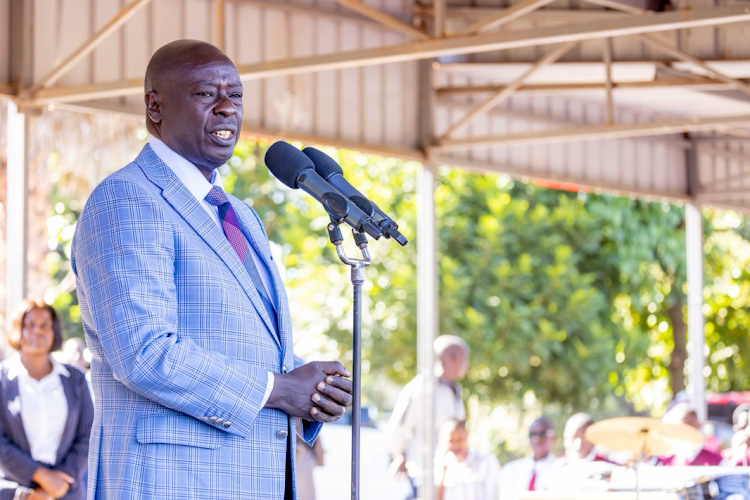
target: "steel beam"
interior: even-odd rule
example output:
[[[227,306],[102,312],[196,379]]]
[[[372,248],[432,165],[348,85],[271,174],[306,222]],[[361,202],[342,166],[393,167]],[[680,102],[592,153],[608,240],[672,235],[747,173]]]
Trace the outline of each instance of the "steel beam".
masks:
[[[625,16],[577,25],[558,26],[533,30],[485,33],[473,36],[434,39],[361,50],[280,60],[239,66],[238,70],[243,81],[277,76],[418,60],[450,55],[475,53],[620,36],[750,21],[750,7],[736,6],[663,13],[646,16]],[[80,94],[95,95],[106,94],[107,98],[115,95],[126,95],[140,92],[141,82],[130,81],[125,83],[113,82],[54,89],[53,93],[36,91],[33,95],[34,100],[69,102],[81,100]]]
[[[612,125],[615,121],[615,117],[613,95],[612,66],[612,38],[608,38],[604,40],[603,60],[605,65],[605,120],[608,125]]]
[[[698,91],[705,91],[726,90],[732,87],[728,84],[715,80],[704,78],[693,79],[673,78],[655,80],[639,82],[612,82],[612,90],[625,89],[643,89],[671,87],[676,88],[685,88]],[[523,85],[515,92],[522,93],[552,94],[561,92],[568,93],[572,91],[597,91],[606,90],[606,83],[573,83],[559,84],[531,84]],[[500,92],[508,86],[502,85],[479,85],[477,86],[453,86],[437,87],[436,92],[442,98],[447,98],[452,96],[477,95]]]
[[[682,51],[652,36],[645,35],[641,35],[641,39],[654,48],[665,53],[701,68],[714,78],[734,86],[738,90],[746,95],[750,95],[750,86],[744,82],[730,77],[715,69],[705,62]]]
[[[532,171],[527,167],[474,160],[469,158],[446,155],[436,152],[431,156],[431,160],[437,165],[445,165],[453,167],[459,167],[464,169],[481,173],[489,172],[504,173],[523,182],[534,180],[549,181],[577,185],[584,189],[600,190],[610,192],[617,196],[633,196],[671,201],[692,201],[692,197],[686,193],[676,192],[646,191],[631,187],[583,178],[549,172]]]
[[[28,253],[27,209],[28,181],[28,148],[29,126],[28,119],[19,109],[17,104],[12,101],[7,104],[6,128],[7,142],[6,216],[6,238],[6,328],[10,327],[10,321],[18,305],[27,295]]]
[[[287,75],[409,61],[453,55],[477,53],[552,44],[622,36],[750,21],[750,7],[732,6],[661,13],[648,16],[625,16],[583,24],[558,26],[531,30],[483,33],[478,35],[419,41],[361,50],[280,60],[238,66],[239,75],[245,80]]]
[[[636,123],[590,126],[562,129],[555,129],[536,132],[446,140],[432,148],[436,151],[450,151],[465,150],[480,147],[506,147],[537,144],[628,138],[713,130],[732,124],[750,123],[750,115],[731,116],[700,118],[683,118],[651,123]]]
[[[455,35],[470,35],[490,30],[501,26],[541,8],[553,2],[555,0],[522,0],[518,3],[513,5],[494,16],[479,21],[455,33]]]
[[[507,99],[519,88],[523,85],[523,82],[537,71],[556,61],[571,49],[578,42],[568,42],[559,46],[544,56],[535,64],[530,67],[509,84],[484,102],[469,112],[460,120],[449,128],[437,141],[442,142],[451,136],[458,130],[470,124]]]
[[[424,479],[420,488],[419,499],[432,500],[436,497],[433,476],[436,425],[435,412],[435,388],[437,383],[435,373],[434,340],[438,334],[438,282],[437,239],[435,208],[435,197],[436,167],[428,162],[419,168],[417,179],[417,344],[418,371],[423,380],[421,399],[422,413],[424,417],[421,428],[422,448],[422,459]]]
[[[337,2],[364,16],[373,20],[385,27],[400,33],[414,40],[423,40],[429,38],[427,34],[401,21],[396,19],[373,7],[358,0],[334,0]]]
[[[701,423],[706,422],[707,412],[705,390],[706,390],[704,369],[705,365],[705,339],[703,305],[703,287],[704,283],[703,270],[703,222],[699,204],[689,203],[685,207],[686,229],[686,249],[688,330],[688,341],[691,348],[689,356],[691,361],[689,381],[689,391],[692,401],[692,407],[696,412],[698,419]]]
[[[136,13],[148,4],[152,0],[133,0],[111,19],[88,40],[81,45],[37,83],[31,90],[32,92],[40,88],[48,87],[53,84],[80,60],[91,52],[97,47],[112,33],[116,30]]]
[[[225,24],[225,0],[214,0],[215,24],[215,43],[218,48],[223,51],[225,50],[226,35]]]

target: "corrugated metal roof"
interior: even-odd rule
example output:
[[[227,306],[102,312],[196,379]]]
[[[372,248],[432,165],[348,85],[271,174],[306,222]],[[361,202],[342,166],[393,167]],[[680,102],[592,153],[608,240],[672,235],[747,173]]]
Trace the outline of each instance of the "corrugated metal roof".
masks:
[[[379,149],[392,148],[419,153],[420,93],[419,63],[414,61],[249,80],[245,84],[245,121],[253,129]],[[690,197],[688,150],[690,145],[679,133],[657,137],[596,140],[522,146],[476,147],[437,155],[438,162],[509,172],[515,175],[561,180],[646,195],[685,199]],[[333,0],[290,0],[284,3],[267,0],[227,0],[224,44],[228,55],[239,65],[403,44],[409,39],[343,7]],[[584,41],[561,58],[562,62],[540,71],[527,82],[538,85],[587,83],[587,89],[520,93],[455,134],[456,139],[559,129],[605,123],[604,89],[591,87],[604,82],[603,39]],[[54,84],[59,87],[141,79],[153,50],[180,37],[216,41],[217,37],[212,0],[153,0]],[[449,93],[452,88],[507,84],[551,49],[548,45],[441,58],[433,73],[436,85],[449,91],[441,92],[434,110],[435,131],[438,136],[491,94]],[[34,0],[33,76],[36,82],[113,17],[127,0]],[[714,82],[709,87],[618,88],[615,92],[615,123],[642,123],[681,117],[750,114],[750,102],[744,94],[732,93]],[[750,27],[745,24],[688,29],[659,36],[695,56],[715,60],[715,66],[734,78],[750,77]],[[647,82],[657,78],[688,78],[687,71],[702,75],[687,63],[665,64],[670,58],[658,53],[634,36],[613,39],[613,82]],[[745,141],[695,134],[703,139],[697,143],[698,189],[728,189],[728,183],[716,183],[726,171],[738,178]],[[561,0],[501,28],[506,31],[531,30],[626,15],[574,0]],[[449,1],[447,29],[456,31],[481,18],[473,12],[486,16],[515,3],[491,0]],[[404,22],[411,22],[415,7],[411,0],[366,0],[368,4]],[[142,114],[142,97],[132,95],[78,104]],[[0,83],[9,79],[8,39],[0,39]],[[0,32],[9,32],[9,0],[0,0]],[[714,6],[714,2],[682,0],[675,7],[700,9]],[[742,193],[723,199],[715,193],[702,199],[750,203]]]

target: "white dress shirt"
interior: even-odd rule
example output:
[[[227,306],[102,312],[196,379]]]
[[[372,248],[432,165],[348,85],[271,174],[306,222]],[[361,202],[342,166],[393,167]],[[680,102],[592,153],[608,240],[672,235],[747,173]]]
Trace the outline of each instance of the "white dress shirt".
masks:
[[[423,377],[417,376],[402,389],[387,428],[386,433],[390,441],[390,451],[393,456],[404,454],[406,458],[406,464],[409,476],[416,478],[422,476],[423,407],[421,398],[424,386]],[[461,385],[438,380],[435,389],[435,427],[433,434],[437,444],[437,438],[440,427],[449,419],[465,420],[465,411],[461,395]]]
[[[456,462],[452,455],[449,456],[443,483],[444,487],[443,500],[498,500],[500,492],[499,485],[500,466],[497,458],[493,455],[486,454],[473,451],[469,451],[466,458],[461,462]],[[435,476],[439,478],[440,470],[436,470]]]
[[[205,200],[206,196],[214,186],[222,187],[222,181],[218,171],[214,171],[212,182],[208,181],[196,166],[172,150],[162,141],[156,137],[152,137],[149,144],[154,153],[168,166],[207,212],[218,226],[221,227],[218,211],[218,207],[212,205]],[[269,271],[266,266],[262,264],[262,259],[253,246],[248,240],[247,245],[256,267],[266,290],[267,296],[275,303],[272,282]],[[261,407],[265,406],[273,388],[274,376],[272,372],[268,372],[268,381]]]
[[[61,364],[50,357],[52,372],[38,381],[29,375],[19,356],[10,359],[8,375],[10,380],[18,378],[22,422],[29,445],[32,458],[39,462],[50,465],[55,465],[57,454],[65,427],[69,410],[66,396],[62,384],[61,377],[70,377],[68,370]]]
[[[553,467],[557,457],[551,453],[548,456],[538,461],[534,461],[533,457],[527,457],[509,462],[502,467],[500,478],[500,488],[502,500],[514,500],[520,497],[522,493],[528,491],[532,476],[536,472],[535,483],[535,491],[543,491],[551,488],[550,478],[553,474]]]

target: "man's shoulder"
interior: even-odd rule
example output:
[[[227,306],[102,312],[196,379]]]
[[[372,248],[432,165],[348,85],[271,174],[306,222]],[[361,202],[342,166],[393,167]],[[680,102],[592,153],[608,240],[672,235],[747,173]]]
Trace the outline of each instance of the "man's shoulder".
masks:
[[[504,465],[503,468],[506,472],[510,472],[514,469],[522,468],[527,465],[531,459],[530,457],[522,457],[524,458],[517,459],[509,462]]]
[[[144,185],[149,182],[140,166],[134,161],[117,170],[106,177],[96,186],[92,192],[92,196],[96,193],[107,190],[113,187],[129,185]]]

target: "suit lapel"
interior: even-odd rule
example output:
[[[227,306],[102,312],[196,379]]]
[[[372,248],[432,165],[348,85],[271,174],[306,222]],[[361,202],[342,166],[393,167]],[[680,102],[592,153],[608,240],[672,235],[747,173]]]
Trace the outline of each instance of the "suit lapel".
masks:
[[[81,399],[72,381],[73,373],[69,376],[60,375],[61,381],[68,405],[68,416],[66,420],[65,426],[57,453],[55,465],[60,463],[63,455],[69,451],[75,437],[76,429],[80,416],[80,406],[78,403]],[[74,368],[67,367],[69,372]]]
[[[273,261],[263,230],[248,206],[234,196],[228,196],[230,201],[238,216],[243,232],[262,259],[272,279],[274,298],[278,317],[279,333],[283,348],[291,330],[290,316],[287,310],[288,303],[283,284],[277,267]]]
[[[25,452],[30,453],[30,446],[24,429],[21,411],[21,401],[19,389],[18,377],[11,379],[5,379],[4,395],[6,404],[6,415],[8,419],[8,428],[4,431],[10,436],[12,441],[18,445]]]
[[[162,188],[162,196],[211,248],[225,264],[238,281],[276,342],[281,346],[272,322],[247,271],[221,229],[207,214],[205,210],[173,172],[153,151],[147,144],[135,161],[142,169],[151,182]]]

